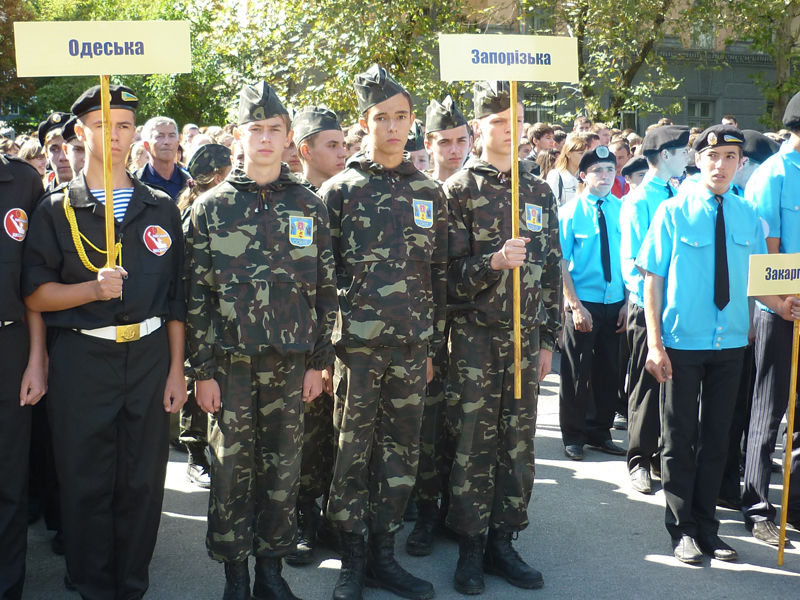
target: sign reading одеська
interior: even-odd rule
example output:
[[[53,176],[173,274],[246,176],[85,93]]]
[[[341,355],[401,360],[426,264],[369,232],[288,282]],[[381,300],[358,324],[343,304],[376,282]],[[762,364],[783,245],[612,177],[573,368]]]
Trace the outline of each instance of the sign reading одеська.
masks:
[[[748,291],[748,296],[788,295],[800,294],[800,254],[762,254],[750,256]]]
[[[57,22],[15,22],[14,30],[18,77],[144,74],[191,72],[190,25],[188,21],[90,21],[74,22],[61,21]]]
[[[578,66],[577,41],[573,38],[561,36],[502,35],[460,34],[439,34],[440,78],[446,81],[502,80],[517,81],[578,82]]]

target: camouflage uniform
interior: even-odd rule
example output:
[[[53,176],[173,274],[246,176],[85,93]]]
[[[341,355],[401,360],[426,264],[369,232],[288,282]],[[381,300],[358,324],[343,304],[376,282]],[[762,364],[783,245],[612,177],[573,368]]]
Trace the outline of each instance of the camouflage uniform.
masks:
[[[280,557],[294,550],[295,518],[303,424],[301,401],[303,375],[307,368],[322,370],[334,362],[330,336],[337,309],[333,259],[325,206],[282,166],[279,179],[261,188],[242,171],[234,171],[227,180],[198,199],[192,207],[192,231],[189,239],[190,281],[188,336],[192,374],[198,379],[216,378],[221,388],[221,409],[211,420],[209,443],[212,450],[212,477],[207,544],[211,557],[221,561],[242,561],[251,553],[259,557]]]
[[[522,375],[522,400],[513,399],[512,270],[491,270],[490,258],[511,237],[510,210],[511,198],[510,179],[487,162],[473,158],[443,185],[449,202],[450,219],[448,291],[453,311],[447,396],[449,426],[458,435],[450,480],[451,500],[446,524],[462,535],[475,536],[491,530],[518,531],[527,527],[527,507],[532,488],[534,469],[534,438],[538,395],[538,348],[553,349],[560,326],[559,290],[560,284],[560,252],[556,203],[546,183],[526,172],[520,172],[520,235],[530,237],[526,262],[521,269]]]
[[[402,515],[415,480],[426,379],[426,357],[434,355],[442,340],[445,313],[447,220],[445,199],[438,184],[417,170],[406,155],[401,165],[389,170],[360,153],[349,159],[345,170],[325,183],[320,193],[329,210],[340,302],[340,318],[334,336],[338,361],[336,381],[337,387],[335,412],[341,414],[337,451],[327,517],[341,530],[362,535],[392,533],[401,527]]]

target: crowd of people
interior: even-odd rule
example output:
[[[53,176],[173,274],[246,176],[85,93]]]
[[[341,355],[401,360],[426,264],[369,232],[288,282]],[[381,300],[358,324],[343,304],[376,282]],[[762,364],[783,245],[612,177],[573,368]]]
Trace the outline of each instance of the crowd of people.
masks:
[[[749,256],[800,251],[800,93],[790,100],[780,132],[740,131],[732,115],[705,129],[682,127],[664,118],[641,135],[578,117],[569,132],[557,124],[524,124],[520,104],[515,141],[507,82],[476,82],[470,121],[451,97],[432,100],[418,120],[408,90],[376,64],[353,80],[360,118],[347,128],[323,105],[289,111],[267,82],[243,86],[236,123],[202,128],[159,115],[136,127],[136,91],[113,84],[110,122],[115,246],[107,249],[100,88],[90,88],[74,101],[70,113],[52,112],[30,136],[0,127],[1,278],[0,339],[3,346],[0,449],[8,467],[0,492],[0,598],[22,598],[28,522],[44,514],[56,552],[66,557],[65,586],[88,600],[143,598],[161,514],[172,414],[180,413],[179,443],[188,451],[188,480],[210,491],[206,545],[209,556],[224,565],[224,600],[293,600],[281,566],[310,564],[320,543],[342,556],[333,600],[360,600],[365,584],[414,600],[432,599],[434,586],[406,571],[395,556],[395,536],[405,520],[416,521],[404,547],[410,556],[429,556],[439,534],[459,540],[452,586],[463,595],[481,594],[486,573],[528,590],[543,586],[543,576],[511,543],[528,525],[539,383],[551,370],[554,351],[561,352],[559,408],[564,455],[584,461],[586,448],[626,458],[633,490],[651,495],[659,478],[665,497],[665,525],[678,561],[737,560],[737,552],[717,535],[716,505],[741,510],[745,526],[763,543],[778,545],[775,511],[768,498],[771,457],[787,402],[793,321],[800,318],[800,301],[795,296],[747,298]],[[514,395],[513,270],[520,268],[521,398]],[[511,216],[512,143],[519,143],[519,216]],[[800,493],[791,491],[788,522],[800,529]],[[628,430],[627,449],[611,440],[613,427]],[[514,238],[510,218],[518,218],[520,235]]]

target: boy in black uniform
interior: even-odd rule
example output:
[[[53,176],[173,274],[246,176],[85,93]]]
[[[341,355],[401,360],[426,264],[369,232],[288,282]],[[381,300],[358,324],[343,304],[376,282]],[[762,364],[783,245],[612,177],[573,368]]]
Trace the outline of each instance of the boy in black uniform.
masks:
[[[183,239],[178,209],[168,196],[128,177],[124,162],[135,133],[135,111],[138,101],[129,88],[111,85],[111,143],[117,266],[106,269],[100,88],[96,86],[83,93],[71,107],[78,120],[75,131],[87,149],[84,171],[68,185],[46,196],[33,216],[23,262],[23,292],[29,309],[40,311],[53,333],[50,349],[48,406],[61,493],[61,505],[68,576],[84,599],[141,598],[148,588],[148,567],[155,544],[160,516],[167,459],[168,413],[177,412],[187,397],[183,373],[185,297],[182,281]]]
[[[3,349],[3,359],[0,363],[0,455],[4,460],[2,484],[0,488],[0,598],[14,600],[21,598],[25,574],[25,560],[27,536],[27,500],[28,464],[31,424],[31,411],[27,406],[36,404],[46,389],[46,357],[44,345],[44,326],[40,315],[26,310],[22,300],[20,281],[23,247],[28,228],[28,220],[43,192],[38,172],[24,161],[0,155],[0,215],[3,219],[3,227],[0,231],[0,295],[0,345]]]

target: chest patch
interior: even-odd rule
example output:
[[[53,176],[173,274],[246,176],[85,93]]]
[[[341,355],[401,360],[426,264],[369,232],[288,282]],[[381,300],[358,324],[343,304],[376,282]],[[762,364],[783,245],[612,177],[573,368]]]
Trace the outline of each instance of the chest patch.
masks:
[[[289,216],[289,240],[292,245],[300,247],[305,247],[311,245],[313,241],[313,220],[311,217]]]
[[[529,203],[525,203],[525,220],[527,228],[531,231],[538,232],[542,230],[542,210],[541,206]]]
[[[433,224],[433,202],[429,200],[413,199],[413,204],[414,220],[416,225],[423,228],[431,228]]]
[[[157,256],[162,256],[168,251],[172,243],[171,237],[167,231],[158,225],[151,225],[146,228],[143,235],[143,240],[148,250]]]
[[[15,208],[8,211],[4,218],[4,227],[7,235],[16,241],[21,242],[25,239],[28,227],[28,217],[25,211],[19,208]]]

